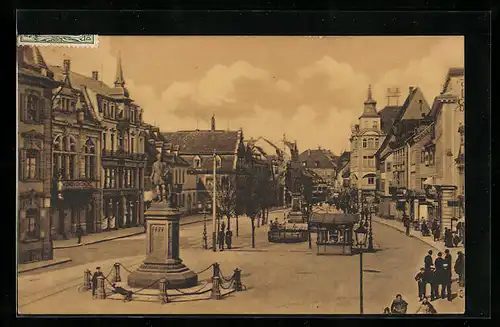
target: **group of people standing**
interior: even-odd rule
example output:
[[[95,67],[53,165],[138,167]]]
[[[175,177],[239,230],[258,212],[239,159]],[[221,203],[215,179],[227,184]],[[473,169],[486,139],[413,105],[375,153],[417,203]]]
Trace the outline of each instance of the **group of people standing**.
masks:
[[[428,283],[430,286],[430,297],[431,301],[441,298],[443,299],[447,298],[449,302],[453,300],[451,291],[452,277],[452,257],[449,250],[446,248],[444,259],[442,252],[437,252],[437,258],[433,261],[433,253],[430,249],[424,259],[424,266],[415,277],[418,284],[418,294],[420,301],[422,301],[427,298],[426,292]],[[462,252],[458,252],[458,256],[454,266],[454,270],[459,276],[459,283],[463,284],[464,257]]]
[[[224,221],[222,221],[219,232],[218,233],[218,241],[219,249],[220,251],[224,251],[224,247],[226,244],[227,249],[231,249],[232,241],[232,231],[228,229],[226,230],[225,231],[226,227]]]

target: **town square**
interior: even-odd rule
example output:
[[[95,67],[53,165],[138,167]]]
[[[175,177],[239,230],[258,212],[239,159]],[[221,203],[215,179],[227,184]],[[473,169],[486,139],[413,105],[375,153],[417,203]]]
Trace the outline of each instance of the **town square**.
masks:
[[[369,314],[390,315],[413,314],[463,314],[465,310],[465,130],[464,37],[367,37],[256,37],[98,36],[80,37],[20,37],[17,49],[18,97],[17,314]],[[57,46],[58,42],[83,43],[73,47]]]

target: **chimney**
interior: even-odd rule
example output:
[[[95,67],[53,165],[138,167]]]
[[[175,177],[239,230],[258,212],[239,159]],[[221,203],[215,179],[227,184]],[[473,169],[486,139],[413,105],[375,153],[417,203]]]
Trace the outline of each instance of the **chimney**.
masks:
[[[64,71],[67,75],[70,71],[70,61],[69,59],[65,59],[64,61],[63,59],[63,65]]]
[[[94,80],[98,80],[99,75],[98,77],[98,71],[92,71],[92,77]]]
[[[310,156],[311,155],[311,151],[308,149],[307,151],[307,155]]]
[[[409,94],[411,94],[415,88],[414,86],[410,86],[409,89]]]

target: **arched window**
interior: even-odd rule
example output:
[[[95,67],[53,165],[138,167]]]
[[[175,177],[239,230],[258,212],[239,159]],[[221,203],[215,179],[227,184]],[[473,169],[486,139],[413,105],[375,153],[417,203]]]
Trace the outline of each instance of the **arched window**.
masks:
[[[193,165],[194,168],[201,168],[201,158],[197,156],[197,157],[194,158]]]
[[[87,138],[84,149],[84,160],[85,178],[91,180],[95,178],[95,164],[96,156],[95,145],[91,138]]]
[[[369,138],[368,141],[368,146],[370,149],[374,147],[374,140],[373,138]]]
[[[375,138],[375,148],[378,149],[379,147],[379,139],[377,138]]]
[[[363,147],[363,148],[367,148],[367,141],[364,137],[362,141]]]

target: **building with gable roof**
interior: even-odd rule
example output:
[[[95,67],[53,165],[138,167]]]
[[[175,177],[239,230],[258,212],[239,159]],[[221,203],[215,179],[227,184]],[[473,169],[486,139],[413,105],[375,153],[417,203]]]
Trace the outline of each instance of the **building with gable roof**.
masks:
[[[51,177],[52,135],[52,108],[51,104],[52,96],[52,90],[59,85],[54,79],[54,75],[45,62],[38,48],[29,46],[18,46],[17,50],[18,80],[18,128],[17,136],[18,142],[18,199],[19,199],[17,216],[18,222],[18,263],[24,263],[42,260],[51,260],[53,256],[53,251],[51,235],[51,195],[53,186]]]
[[[240,167],[244,164],[244,157],[246,153],[242,130],[217,130],[215,116],[211,119],[211,130],[188,130],[173,132],[162,132],[167,144],[177,147],[178,154],[188,162],[194,173],[197,177],[198,194],[192,203],[205,202],[205,198],[213,187],[213,173],[214,159],[216,162],[217,176],[224,178],[235,175]]]
[[[88,224],[93,218],[86,218],[96,216],[96,220],[92,222],[92,231],[97,232],[140,225],[144,223],[144,176],[146,164],[145,145],[146,136],[142,118],[143,110],[132,100],[126,87],[120,55],[117,61],[115,81],[113,88],[100,81],[97,71],[92,72],[92,78],[71,71],[69,61],[65,61],[63,67],[57,66],[51,66],[57,80],[66,81],[64,90],[54,96],[60,105],[61,115],[65,110],[78,111],[77,117],[83,118],[82,123],[76,123],[90,131],[92,124],[100,127],[94,130],[89,137],[93,143],[92,137],[99,133],[100,137],[93,146],[96,150],[96,164],[100,160],[100,170],[94,178],[100,186],[100,194],[99,198],[87,213],[85,219],[78,218],[78,212],[85,212],[77,210],[76,219],[76,225],[86,223],[89,231]],[[73,178],[80,179],[86,176],[85,160],[81,158],[87,156],[82,154],[75,165]],[[80,135],[75,137],[77,149],[82,149],[88,142],[88,137]],[[63,162],[56,161],[53,168],[58,171],[63,168]],[[82,108],[76,108],[79,102]],[[75,184],[72,180],[70,185]]]
[[[422,123],[424,118],[430,110],[430,108],[420,88],[416,87],[409,87],[409,93],[404,103],[398,111],[397,117],[393,112],[387,114],[386,123],[384,128],[387,132],[380,147],[376,152],[377,164],[377,173],[379,177],[377,185],[377,194],[379,198],[379,214],[383,216],[392,217],[401,217],[402,213],[396,209],[396,197],[402,198],[404,193],[408,188],[409,182],[415,172],[415,158],[411,156],[410,147],[408,143],[415,131]],[[412,215],[414,209],[410,209]]]
[[[330,150],[323,149],[319,146],[318,149],[310,149],[306,150],[300,154],[298,159],[301,163],[304,168],[310,169],[322,179],[325,185],[329,187],[333,187],[335,183],[335,179],[337,174],[337,167],[336,162],[338,157],[333,154]]]

